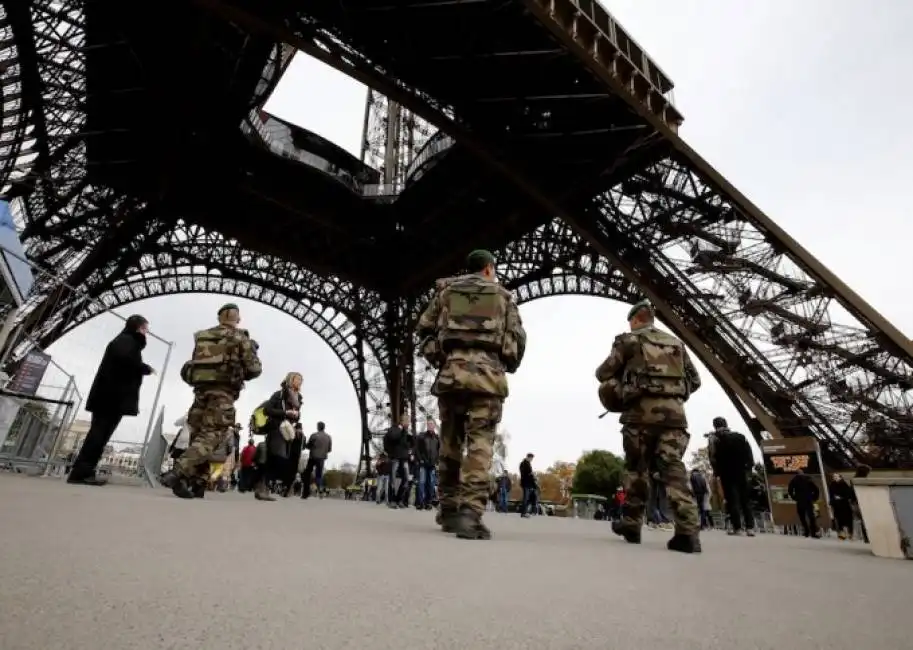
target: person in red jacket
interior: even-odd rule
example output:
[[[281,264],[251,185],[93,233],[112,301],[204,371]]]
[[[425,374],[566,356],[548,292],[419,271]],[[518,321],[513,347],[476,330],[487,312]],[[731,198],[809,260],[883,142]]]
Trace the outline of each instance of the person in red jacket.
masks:
[[[613,501],[613,519],[620,519],[626,496],[624,488],[620,486],[616,489]]]
[[[252,480],[254,471],[253,465],[256,452],[256,446],[253,438],[250,438],[247,445],[242,451],[240,455],[240,469],[238,479],[238,492],[245,492],[251,489]]]

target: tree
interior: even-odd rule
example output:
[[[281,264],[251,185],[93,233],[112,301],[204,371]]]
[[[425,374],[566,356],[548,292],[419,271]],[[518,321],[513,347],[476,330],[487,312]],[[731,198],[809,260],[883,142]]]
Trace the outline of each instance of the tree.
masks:
[[[561,484],[559,479],[556,475],[547,471],[545,472],[537,472],[537,477],[539,488],[539,497],[541,501],[553,502],[560,503],[564,501]]]
[[[328,489],[338,489],[345,488],[354,483],[355,476],[354,472],[343,470],[345,469],[329,469],[324,472],[324,486]]]
[[[624,464],[623,460],[611,452],[603,450],[592,450],[584,453],[578,461],[575,467],[572,490],[573,494],[594,494],[611,498],[616,490],[622,483],[624,471]]]
[[[557,461],[546,471],[550,474],[555,476],[559,482],[562,501],[566,501],[570,496],[572,486],[575,474],[576,464],[563,461]]]
[[[693,452],[690,459],[689,466],[692,469],[698,469],[708,477],[712,474],[712,470],[709,457],[709,446],[705,444],[705,446]]]
[[[509,473],[508,475],[511,483],[511,487],[509,495],[509,500],[518,500],[522,499],[522,489],[520,485],[520,479],[518,473]]]
[[[749,483],[752,506],[756,512],[770,512],[769,498],[767,490],[767,481],[765,469],[763,464],[758,463],[754,466]]]

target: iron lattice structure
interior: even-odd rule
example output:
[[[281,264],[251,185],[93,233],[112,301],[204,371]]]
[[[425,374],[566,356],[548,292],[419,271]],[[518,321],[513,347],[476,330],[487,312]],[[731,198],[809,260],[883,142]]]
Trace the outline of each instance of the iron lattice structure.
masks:
[[[345,177],[346,186],[388,208],[414,198],[417,187],[486,169],[460,181],[468,188],[433,206],[440,214],[469,195],[478,212],[495,203],[503,190],[516,210],[484,232],[475,227],[458,246],[448,240],[414,273],[375,287],[348,268],[335,272],[272,252],[245,234],[230,235],[172,201],[95,179],[89,149],[97,133],[88,128],[86,3],[80,0],[30,2],[4,2],[0,22],[0,62],[7,62],[0,84],[5,98],[0,140],[0,183],[13,202],[31,258],[82,292],[65,294],[51,281],[37,286],[22,317],[45,346],[99,312],[149,297],[188,292],[224,293],[264,303],[295,317],[328,343],[348,371],[362,412],[362,471],[370,461],[373,438],[405,407],[417,418],[435,415],[428,368],[414,358],[414,326],[435,276],[459,271],[454,261],[480,240],[498,251],[499,275],[521,303],[554,295],[588,295],[631,302],[645,295],[653,300],[664,322],[688,343],[726,391],[756,437],[815,435],[831,468],[866,462],[885,467],[913,465],[913,346],[904,337],[732,187],[676,135],[681,118],[668,99],[672,84],[598,4],[583,12],[570,1],[483,2],[418,9],[396,1],[382,14],[357,1],[304,9],[282,1],[262,16],[247,12],[239,3],[198,0],[203,23],[231,27],[211,38],[244,68],[252,59],[259,67],[230,136],[341,179],[339,165],[273,140],[257,113],[297,48],[369,84],[362,152],[363,162],[380,173],[379,187]],[[459,30],[486,19],[490,28],[471,39],[449,39],[422,21],[439,20],[445,10]],[[391,225],[393,233],[410,230],[405,217]],[[415,26],[408,34],[380,20]],[[487,70],[497,70],[500,82],[483,77]],[[534,65],[535,75],[524,74],[522,65]],[[431,41],[414,34],[438,34]]]

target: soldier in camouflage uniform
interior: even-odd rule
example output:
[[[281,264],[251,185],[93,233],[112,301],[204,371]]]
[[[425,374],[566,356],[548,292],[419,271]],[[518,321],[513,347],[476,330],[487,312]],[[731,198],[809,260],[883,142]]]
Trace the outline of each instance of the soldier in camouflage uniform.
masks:
[[[194,400],[187,417],[191,439],[190,446],[175,463],[173,470],[162,476],[162,484],[171,488],[175,495],[182,498],[194,498],[194,486],[206,481],[210,459],[233,433],[236,422],[235,404],[245,383],[261,375],[262,369],[257,353],[257,344],[250,337],[247,331],[239,328],[240,318],[238,305],[226,304],[218,312],[219,324],[215,327],[197,332],[194,336],[195,342],[193,358],[181,368],[181,378],[194,388]]]
[[[439,470],[439,509],[437,521],[445,532],[453,532],[463,539],[490,539],[491,534],[481,521],[489,495],[489,474],[497,425],[501,420],[503,400],[509,395],[505,372],[514,373],[519,366],[525,353],[526,337],[517,307],[510,293],[497,282],[492,253],[478,249],[468,256],[467,265],[470,274],[438,281],[436,294],[420,318],[416,332],[423,338],[422,354],[439,372],[431,391],[438,399],[441,420]],[[467,451],[464,461],[462,451],[465,443]]]
[[[654,309],[647,300],[634,305],[627,315],[631,331],[617,336],[609,356],[596,371],[596,379],[601,382],[599,394],[604,406],[611,411],[620,413],[625,458],[627,494],[620,521],[613,523],[613,531],[630,543],[640,543],[643,518],[651,474],[665,485],[675,522],[675,535],[666,545],[671,550],[689,553],[700,553],[698,509],[690,490],[688,477],[682,459],[689,441],[684,403],[702,383],[683,343],[671,335],[656,328]]]

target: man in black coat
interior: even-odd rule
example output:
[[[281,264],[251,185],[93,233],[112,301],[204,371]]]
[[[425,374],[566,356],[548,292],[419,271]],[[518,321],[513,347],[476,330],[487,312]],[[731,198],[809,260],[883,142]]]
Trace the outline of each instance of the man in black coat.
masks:
[[[796,504],[797,514],[805,537],[820,538],[814,504],[820,497],[820,491],[810,476],[806,475],[802,470],[798,470],[796,474],[790,481],[787,488],[788,495]]]
[[[143,316],[133,315],[127,319],[124,330],[111,341],[106,348],[87,398],[85,410],[92,414],[90,428],[68,476],[67,483],[100,486],[107,482],[96,477],[96,468],[105,448],[123,417],[139,415],[139,394],[143,378],[153,373],[153,369],[142,361],[142,351],[145,347],[148,322]]]
[[[530,512],[534,506],[536,499],[537,480],[531,464],[535,455],[529,452],[519,466],[520,482],[522,493],[521,517],[525,518],[530,516]]]
[[[413,438],[409,429],[410,421],[408,414],[402,414],[398,423],[391,426],[385,434],[383,440],[383,448],[390,461],[390,469],[389,482],[390,498],[388,504],[390,508],[402,507],[407,493],[407,487],[411,480],[409,469],[409,457],[413,447]],[[401,480],[398,488],[393,489],[398,476]]]
[[[431,510],[436,499],[436,470],[440,455],[440,440],[436,432],[436,422],[429,417],[426,423],[426,431],[416,439],[415,448],[415,454],[418,467],[418,477],[415,508]]]
[[[740,433],[730,430],[724,417],[717,417],[712,420],[714,429],[709,438],[709,459],[715,474],[720,480],[732,529],[729,534],[754,536],[754,516],[751,506],[748,478],[753,467],[754,462],[752,450],[745,436]]]

